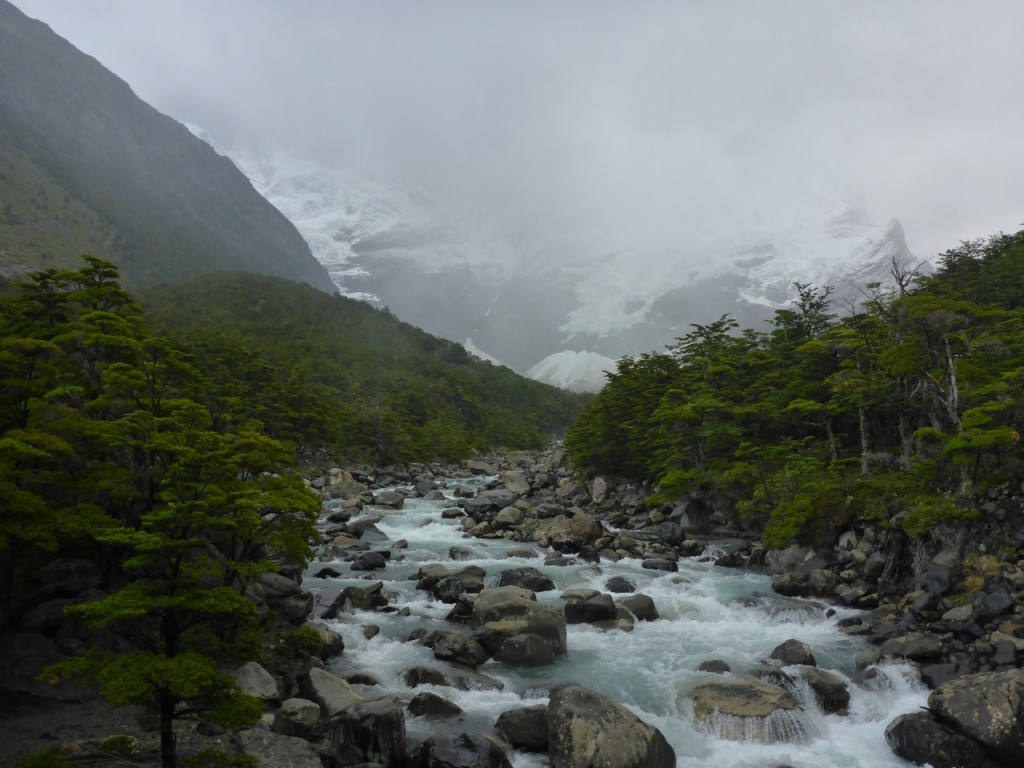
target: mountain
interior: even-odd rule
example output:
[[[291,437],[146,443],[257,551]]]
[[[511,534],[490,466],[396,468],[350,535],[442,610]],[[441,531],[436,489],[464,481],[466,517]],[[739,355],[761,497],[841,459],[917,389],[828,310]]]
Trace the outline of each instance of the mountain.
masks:
[[[5,0],[0,0],[0,224],[0,274],[9,277],[39,267],[64,265],[85,251],[117,262],[127,286],[161,283],[212,271],[243,270],[289,278],[332,292],[337,290],[293,224],[260,195],[233,164],[176,122],[139,99],[127,84],[38,21],[29,18]]]
[[[881,226],[872,223],[861,207],[826,189],[817,189],[767,217],[764,224],[724,233],[711,231],[673,238],[614,222],[596,221],[571,208],[535,212],[527,219],[492,211],[455,210],[414,182],[399,175],[373,175],[329,168],[280,153],[261,153],[241,144],[219,149],[233,159],[258,189],[296,224],[343,294],[386,306],[407,321],[451,340],[466,340],[466,347],[548,382],[573,388],[601,386],[603,361],[657,349],[689,331],[690,323],[708,323],[729,312],[745,327],[759,328],[797,295],[794,282],[834,287],[837,303],[856,301],[866,283],[889,281],[892,262],[914,265],[898,220]],[[586,386],[573,377],[578,374],[590,379]]]

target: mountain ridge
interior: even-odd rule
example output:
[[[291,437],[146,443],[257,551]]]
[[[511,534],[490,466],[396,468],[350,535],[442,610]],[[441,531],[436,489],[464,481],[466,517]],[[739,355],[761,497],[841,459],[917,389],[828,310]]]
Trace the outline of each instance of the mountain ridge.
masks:
[[[68,197],[94,212],[104,225],[117,231],[109,246],[96,255],[116,258],[127,285],[167,282],[205,272],[240,268],[307,282],[330,293],[336,289],[293,224],[259,194],[233,164],[196,138],[181,124],[136,97],[129,85],[43,24],[28,17],[5,0],[0,0],[0,115],[8,152],[18,151]],[[4,217],[8,232],[5,249],[14,253],[4,266],[9,274],[42,264],[30,231]],[[0,182],[5,198],[28,195],[5,176]],[[95,247],[95,238],[85,238],[84,246]]]

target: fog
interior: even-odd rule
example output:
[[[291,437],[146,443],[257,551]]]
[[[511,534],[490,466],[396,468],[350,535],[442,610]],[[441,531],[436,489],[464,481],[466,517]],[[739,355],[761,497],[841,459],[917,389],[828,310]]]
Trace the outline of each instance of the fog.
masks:
[[[767,218],[822,184],[863,202],[871,219],[900,218],[913,252],[929,257],[969,238],[1018,229],[1024,221],[1024,47],[1024,2],[1001,2],[696,2],[365,2],[245,0],[179,0],[157,3],[128,0],[15,0],[15,4],[124,78],[141,97],[177,119],[199,124],[219,136],[243,135],[262,146],[282,146],[316,161],[342,166],[396,169],[416,176],[451,199],[515,211],[523,217],[552,205],[661,238],[686,237],[689,231],[723,231]]]

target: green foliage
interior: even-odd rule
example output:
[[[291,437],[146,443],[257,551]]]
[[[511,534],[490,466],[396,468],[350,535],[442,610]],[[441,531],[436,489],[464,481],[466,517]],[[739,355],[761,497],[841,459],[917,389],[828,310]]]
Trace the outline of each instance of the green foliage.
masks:
[[[15,764],[15,768],[71,768],[75,764],[70,759],[60,753],[56,748],[51,747],[27,755],[19,759]]]
[[[432,336],[366,304],[273,278],[232,273],[143,293],[148,320],[189,351],[196,367],[212,378],[245,371],[227,386],[211,392],[209,380],[200,380],[195,396],[223,421],[257,418],[269,435],[309,446],[325,445],[338,454],[379,462],[464,458],[472,449],[538,448],[566,430],[588,398],[523,378],[504,368],[472,360],[459,345]]]
[[[917,536],[943,521],[967,519],[973,506],[965,501],[979,488],[1024,480],[1020,432],[1024,413],[1024,232],[967,243],[946,253],[935,275],[915,283],[906,276],[890,294],[869,286],[868,299],[858,311],[840,319],[828,311],[830,290],[797,284],[799,298],[792,308],[777,311],[770,332],[743,331],[727,316],[709,325],[696,325],[664,354],[625,360],[571,428],[565,444],[570,458],[582,469],[656,483],[655,501],[668,502],[687,495],[734,510],[763,526],[765,543],[781,547],[793,541],[824,541],[855,517],[885,521],[906,510],[905,529]]]
[[[308,559],[319,502],[288,469],[295,463],[295,446],[265,433],[260,422],[242,408],[230,416],[206,404],[225,402],[236,387],[230,368],[218,379],[204,377],[191,355],[171,341],[149,334],[138,308],[120,286],[114,265],[86,256],[79,270],[50,270],[35,274],[5,301],[0,340],[0,378],[5,386],[0,408],[0,518],[1,592],[7,600],[20,575],[53,552],[87,555],[105,565],[114,588],[109,596],[67,609],[90,626],[113,629],[136,648],[128,653],[91,652],[48,670],[44,677],[67,676],[95,683],[111,702],[147,706],[160,716],[163,765],[174,765],[173,720],[187,714],[202,713],[207,720],[232,727],[257,720],[263,704],[242,694],[220,663],[255,655],[264,630],[255,604],[243,594],[251,580],[284,564],[302,568]]]

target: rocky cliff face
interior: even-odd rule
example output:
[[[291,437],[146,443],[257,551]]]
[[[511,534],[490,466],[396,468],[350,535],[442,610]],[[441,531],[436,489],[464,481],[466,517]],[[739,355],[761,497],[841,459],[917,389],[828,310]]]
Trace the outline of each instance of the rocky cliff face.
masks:
[[[271,274],[303,282],[332,292],[336,289],[294,226],[257,192],[231,162],[194,137],[183,125],[160,113],[139,99],[128,85],[44,25],[29,18],[8,3],[0,0],[0,126],[6,135],[5,146],[27,157],[46,182],[63,190],[68,201],[76,201],[95,213],[113,233],[108,252],[95,253],[95,243],[84,243],[98,256],[110,258],[115,254],[128,284],[157,283],[215,270],[241,270]],[[5,221],[9,229],[25,228],[21,239],[8,232],[8,249],[34,250],[31,228],[39,223],[20,215],[17,222]],[[0,189],[7,200],[34,195],[8,173],[0,177]],[[25,258],[28,267],[40,266],[40,259]]]

